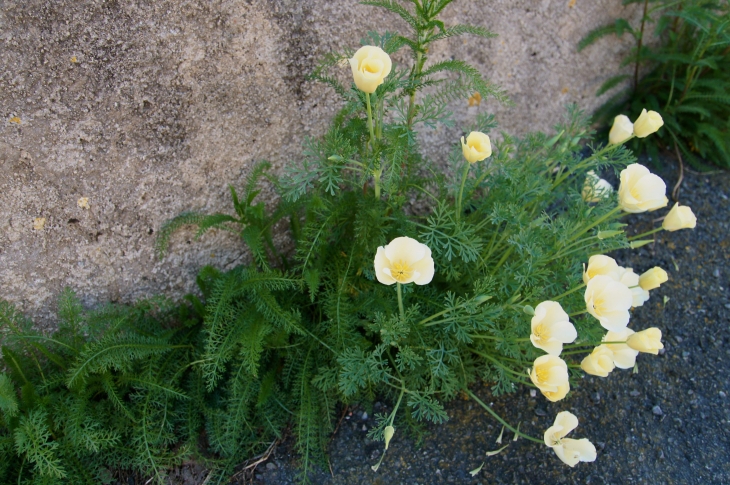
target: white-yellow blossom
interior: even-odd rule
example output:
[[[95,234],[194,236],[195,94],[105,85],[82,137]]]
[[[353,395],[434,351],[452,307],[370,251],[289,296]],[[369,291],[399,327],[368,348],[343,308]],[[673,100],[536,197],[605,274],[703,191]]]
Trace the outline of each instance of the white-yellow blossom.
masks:
[[[671,232],[682,229],[689,228],[694,229],[696,226],[696,217],[689,206],[679,206],[679,202],[675,204],[667,215],[666,215],[662,224],[662,228]]]
[[[581,462],[594,462],[597,456],[595,447],[587,438],[577,439],[566,438],[566,435],[578,426],[578,421],[577,417],[568,411],[564,411],[557,414],[553,425],[544,432],[544,440],[546,445],[554,450],[556,454],[563,462],[572,467]]]
[[[629,369],[634,367],[638,351],[630,347],[625,343],[605,343],[603,345],[609,348],[613,353],[613,361],[616,367],[623,369]],[[627,327],[620,332],[607,332],[603,339],[604,342],[626,342],[629,337],[635,333],[635,332]]]
[[[588,266],[584,269],[583,276],[583,280],[585,284],[588,284],[591,279],[596,276],[601,275],[609,276],[613,279],[619,281],[619,267],[616,261],[611,257],[604,255],[594,255],[589,258]]]
[[[610,182],[597,176],[594,171],[589,171],[586,175],[583,189],[581,194],[584,201],[591,203],[594,203],[610,197],[613,191],[613,187]]]
[[[602,377],[607,377],[610,372],[614,369],[615,365],[612,351],[607,345],[600,345],[595,347],[591,354],[587,355],[582,361],[580,365],[581,367],[586,373]]]
[[[643,289],[648,291],[659,287],[660,285],[668,280],[668,275],[666,271],[659,267],[655,267],[648,270],[641,275],[639,279],[639,284]]]
[[[489,136],[481,132],[474,132],[469,133],[465,140],[463,136],[461,138],[462,152],[465,159],[472,164],[485,159],[491,156],[492,150]]]
[[[639,213],[647,211],[652,211],[664,207],[668,204],[668,200],[666,196],[666,185],[662,179],[654,174],[650,173],[649,169],[642,165],[634,163],[626,167],[620,174],[619,197],[619,204],[622,210],[631,213]]]
[[[654,327],[635,333],[627,339],[627,345],[637,351],[657,355],[659,350],[664,348],[661,339],[662,335],[661,330],[655,327]]]
[[[620,144],[626,141],[632,137],[634,130],[633,124],[626,115],[621,114],[615,117],[613,125],[609,133],[609,144]]]
[[[643,109],[640,115],[635,121],[633,125],[633,131],[635,136],[639,138],[643,138],[657,131],[664,123],[660,114],[655,111]]]
[[[549,354],[554,355],[559,355],[562,350],[563,344],[571,343],[576,339],[577,335],[576,329],[569,320],[569,316],[563,309],[559,303],[554,301],[544,301],[537,305],[534,311],[534,315],[531,321],[531,332],[530,339],[534,346],[543,350]]]
[[[606,275],[597,275],[588,282],[584,297],[587,311],[596,318],[605,329],[613,331],[621,331],[628,324],[630,316],[629,311],[633,302],[633,296],[631,290],[623,284]]]
[[[533,367],[530,373],[530,377],[534,385],[542,392],[545,397],[554,402],[564,398],[569,390],[569,381],[567,364],[560,357],[548,354],[538,357],[534,362]]]
[[[379,85],[383,83],[385,77],[389,75],[392,67],[392,62],[388,54],[380,48],[376,46],[362,46],[349,61],[352,71],[354,81],[358,89],[366,93],[374,93]]]
[[[420,285],[428,284],[434,276],[434,262],[431,255],[431,250],[425,245],[409,237],[397,237],[384,247],[378,247],[374,262],[376,277],[380,283],[391,285],[397,282],[402,284],[413,283]]]

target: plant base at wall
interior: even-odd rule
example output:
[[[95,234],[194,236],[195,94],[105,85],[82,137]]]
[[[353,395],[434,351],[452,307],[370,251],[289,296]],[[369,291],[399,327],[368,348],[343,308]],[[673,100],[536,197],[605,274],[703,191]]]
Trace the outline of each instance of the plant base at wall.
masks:
[[[108,483],[111,467],[131,468],[162,482],[165,470],[192,456],[213,470],[209,483],[226,483],[240,463],[264,451],[289,428],[301,458],[301,481],[306,482],[313,465],[326,466],[325,448],[337,423],[337,405],[385,399],[394,404],[390,412],[376,415],[368,436],[383,443],[383,452],[371,468],[377,474],[385,453],[399,453],[391,438],[422,421],[445,422],[444,402],[466,395],[504,427],[571,466],[597,459],[595,446],[575,430],[580,419],[567,410],[557,414],[550,429],[530,429],[504,420],[469,389],[475,381],[487,382],[493,395],[509,394],[526,385],[551,402],[567,400],[583,373],[606,377],[615,369],[633,369],[639,352],[656,354],[662,347],[660,329],[629,330],[630,308],[642,305],[668,277],[662,268],[623,268],[605,252],[648,244],[647,233],[627,239],[622,216],[666,207],[665,184],[636,161],[623,142],[656,131],[655,115],[607,145],[593,141],[587,117],[573,106],[551,136],[536,133],[517,140],[504,133],[499,141],[490,139],[496,127],[493,117],[481,111],[460,140],[444,140],[453,147],[447,160],[434,160],[420,148],[417,126],[451,122],[448,104],[458,99],[505,96],[476,69],[457,60],[428,63],[430,43],[460,34],[492,37],[484,28],[460,25],[447,27],[437,17],[449,0],[414,1],[408,4],[386,1],[364,2],[393,10],[413,28],[409,36],[371,33],[360,49],[328,56],[313,76],[331,85],[344,103],[325,136],[306,142],[302,159],[280,178],[269,173],[267,163],[256,165],[242,188],[230,187],[233,209],[230,214],[183,213],[160,228],[159,251],[164,254],[171,234],[183,225],[197,225],[199,236],[214,228],[238,232],[252,255],[252,262],[226,272],[205,266],[198,276],[199,296],[189,295],[179,305],[160,299],[84,313],[70,290],[60,297],[58,332],[42,336],[8,304],[1,307],[4,373],[0,374],[0,448],[15,459],[1,463],[0,478],[13,483]],[[664,231],[693,227],[696,221],[689,207],[674,206],[665,217]],[[272,227],[285,220],[295,249],[284,253],[273,244]],[[257,199],[263,183],[274,184],[282,198],[269,207]],[[408,48],[413,62],[403,68],[392,63],[390,54]],[[618,191],[597,174],[610,169],[621,173]],[[347,86],[339,82],[342,72],[353,75]]]

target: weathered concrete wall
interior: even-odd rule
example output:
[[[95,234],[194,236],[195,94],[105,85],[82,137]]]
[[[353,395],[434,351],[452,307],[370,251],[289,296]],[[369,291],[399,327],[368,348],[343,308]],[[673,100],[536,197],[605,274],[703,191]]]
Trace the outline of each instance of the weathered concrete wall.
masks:
[[[0,0],[0,297],[12,301],[41,322],[52,322],[55,296],[65,285],[76,289],[88,305],[108,300],[130,301],[159,291],[176,296],[192,289],[195,272],[205,263],[227,268],[247,259],[235,237],[219,231],[195,243],[190,232],[175,236],[169,256],[157,261],[152,250],[157,231],[162,222],[186,209],[230,211],[226,183],[240,183],[255,160],[269,159],[276,169],[297,160],[303,137],[322,133],[339,103],[330,90],[304,80],[320,55],[345,45],[356,48],[367,30],[398,30],[407,27],[397,16],[347,0]],[[466,37],[445,41],[430,53],[434,62],[451,56],[469,61],[506,89],[516,106],[509,109],[490,101],[480,108],[495,111],[503,129],[513,134],[551,127],[571,100],[590,110],[600,102],[593,95],[600,83],[618,70],[619,57],[631,47],[628,40],[607,39],[579,54],[574,46],[587,31],[618,16],[636,14],[620,6],[620,0],[458,0],[444,11],[445,21],[484,25],[501,36],[489,41]],[[436,158],[461,134],[459,127],[423,133],[425,144]],[[464,103],[453,106],[458,119],[468,122],[476,112]],[[78,206],[81,197],[88,197],[88,209]]]

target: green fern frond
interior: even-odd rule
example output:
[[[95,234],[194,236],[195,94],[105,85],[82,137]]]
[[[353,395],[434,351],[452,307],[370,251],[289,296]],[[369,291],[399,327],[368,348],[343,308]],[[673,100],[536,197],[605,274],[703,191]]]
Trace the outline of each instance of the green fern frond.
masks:
[[[473,35],[487,39],[497,37],[497,34],[494,33],[483,27],[459,24],[445,29],[442,31],[434,34],[428,38],[428,42],[435,42],[444,39],[468,34]]]

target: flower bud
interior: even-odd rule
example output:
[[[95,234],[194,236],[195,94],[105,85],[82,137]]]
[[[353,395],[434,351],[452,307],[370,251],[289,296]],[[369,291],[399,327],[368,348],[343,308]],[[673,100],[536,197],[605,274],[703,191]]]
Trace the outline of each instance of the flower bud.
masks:
[[[590,203],[600,202],[603,199],[609,198],[613,190],[612,185],[607,180],[599,178],[593,171],[588,171],[581,194],[584,201]]]
[[[664,348],[661,339],[662,334],[660,329],[653,327],[640,332],[636,332],[627,339],[627,345],[631,348],[637,351],[657,355],[659,350]]]
[[[485,159],[491,156],[492,152],[491,144],[488,135],[480,132],[472,132],[467,136],[465,141],[463,135],[461,138],[462,150],[464,158],[471,164]]]
[[[385,450],[387,450],[389,445],[389,443],[394,435],[395,431],[395,429],[393,426],[389,425],[384,430]]]
[[[654,111],[648,111],[644,108],[640,115],[634,123],[633,130],[634,135],[639,138],[643,138],[657,131],[664,123],[660,114]]]
[[[641,275],[639,279],[639,284],[641,288],[648,291],[659,287],[664,282],[668,281],[668,276],[665,270],[659,267],[655,267],[648,270]]]
[[[619,115],[615,117],[613,125],[609,133],[609,144],[620,144],[630,139],[633,134],[634,130],[633,124],[627,116],[623,115]]]
[[[688,228],[692,229],[696,227],[696,217],[693,213],[690,207],[686,206],[679,207],[679,203],[675,203],[675,204],[665,218],[662,225],[662,228],[670,232],[682,229]]]
[[[354,81],[358,89],[366,93],[374,93],[378,86],[384,82],[384,78],[390,73],[392,66],[391,60],[387,53],[380,48],[375,46],[363,46],[354,54],[353,58],[349,59],[352,70]]]
[[[652,211],[664,207],[668,204],[668,200],[665,195],[666,191],[666,185],[662,179],[656,175],[651,173],[647,168],[642,165],[634,163],[627,166],[620,174],[619,197],[619,204],[622,210],[631,213],[639,213],[647,211]]]
[[[594,348],[593,352],[583,359],[580,365],[581,367],[586,373],[602,377],[606,377],[615,368],[613,352],[607,345],[601,345]]]

